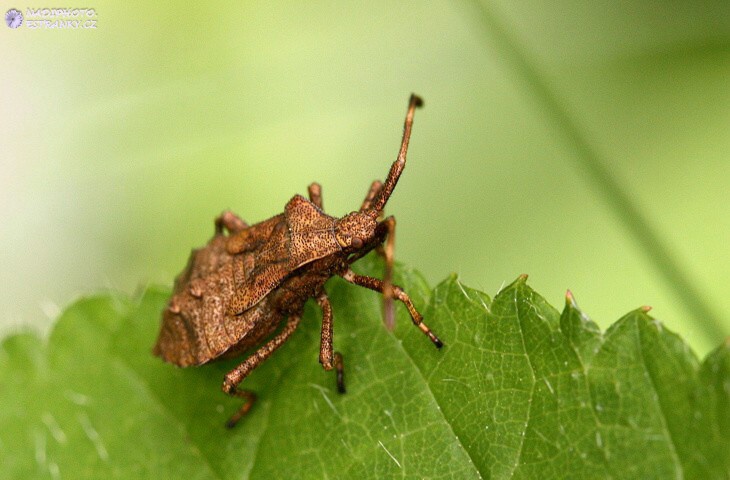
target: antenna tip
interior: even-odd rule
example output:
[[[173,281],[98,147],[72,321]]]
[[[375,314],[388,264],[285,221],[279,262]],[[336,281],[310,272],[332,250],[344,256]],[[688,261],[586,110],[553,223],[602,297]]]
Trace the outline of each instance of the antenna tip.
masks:
[[[416,107],[421,107],[425,104],[424,103],[422,98],[415,94],[411,94],[410,101],[410,103],[414,105]]]

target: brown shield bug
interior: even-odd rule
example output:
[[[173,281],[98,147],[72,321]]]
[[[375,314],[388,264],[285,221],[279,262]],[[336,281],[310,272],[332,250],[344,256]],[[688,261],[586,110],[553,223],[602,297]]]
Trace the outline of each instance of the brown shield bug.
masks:
[[[172,296],[162,316],[162,325],[153,353],[170,363],[183,367],[205,364],[217,359],[235,357],[254,347],[259,347],[239,365],[224,376],[222,391],[246,401],[226,424],[232,428],[250,409],[256,397],[253,392],[237,388],[245,377],[265,360],[290,337],[299,324],[305,302],[310,298],[315,298],[323,312],[319,361],[326,370],[336,369],[338,391],[345,393],[342,354],[333,350],[332,309],[323,284],[335,274],[350,282],[382,293],[384,300],[384,317],[387,328],[392,328],[394,321],[393,297],[405,305],[414,324],[440,349],[443,344],[425,324],[408,295],[399,287],[391,284],[394,244],[395,220],[392,216],[382,219],[382,212],[397,183],[406,163],[406,156],[415,109],[423,104],[421,98],[411,95],[400,150],[384,182],[373,182],[359,210],[338,218],[323,213],[320,185],[313,183],[308,188],[309,200],[297,194],[288,202],[283,213],[251,226],[228,210],[215,219],[215,234],[205,247],[193,251],[186,267],[176,279]],[[355,274],[349,266],[374,248],[385,257],[385,280]],[[278,329],[285,318],[285,325]]]

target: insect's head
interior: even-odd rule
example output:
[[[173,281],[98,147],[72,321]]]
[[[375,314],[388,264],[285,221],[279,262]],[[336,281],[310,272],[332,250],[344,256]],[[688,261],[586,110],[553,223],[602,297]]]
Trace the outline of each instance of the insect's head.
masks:
[[[361,249],[374,241],[376,234],[377,221],[368,214],[360,212],[353,212],[336,221],[335,227],[335,236],[340,246],[353,252]]]

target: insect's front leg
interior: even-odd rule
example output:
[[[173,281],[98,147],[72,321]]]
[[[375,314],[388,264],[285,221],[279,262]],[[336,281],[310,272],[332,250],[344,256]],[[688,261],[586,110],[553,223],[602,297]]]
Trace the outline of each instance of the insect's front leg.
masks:
[[[414,324],[433,342],[436,347],[440,349],[444,345],[441,341],[430,329],[423,321],[422,315],[417,311],[410,298],[403,290],[402,288],[396,285],[392,285],[393,294],[395,298],[403,303],[408,310]],[[357,274],[349,269],[341,275],[344,279],[351,283],[376,291],[383,293],[384,289],[384,283],[382,280],[367,276]]]
[[[310,184],[308,188],[308,193],[310,201],[316,205],[320,210],[323,210],[323,207],[321,191],[321,187],[318,183],[314,182],[315,183]]]
[[[339,393],[346,393],[344,382],[344,366],[342,354],[338,352],[333,352],[333,321],[332,309],[328,297],[323,290],[316,300],[323,312],[323,316],[321,332],[321,339],[319,360],[323,367],[327,371],[336,369],[337,388]]]
[[[248,227],[248,224],[234,213],[228,210],[220,214],[215,220],[215,228],[216,234],[223,234],[223,227],[230,233],[236,233]]]
[[[242,363],[225,375],[222,387],[223,392],[234,397],[246,399],[246,401],[232,417],[226,422],[226,427],[231,428],[249,411],[256,397],[252,392],[245,390],[239,390],[238,386],[245,378],[248,375],[264,361],[290,337],[297,327],[301,318],[301,314],[290,315],[284,328],[272,339],[260,348],[250,356]]]
[[[377,227],[384,229],[386,233],[386,242],[384,248],[379,247],[377,251],[385,260],[385,273],[383,281],[383,300],[384,316],[386,327],[392,330],[394,326],[395,320],[393,296],[392,273],[393,265],[394,261],[395,233],[396,220],[393,216],[389,216],[382,222]]]

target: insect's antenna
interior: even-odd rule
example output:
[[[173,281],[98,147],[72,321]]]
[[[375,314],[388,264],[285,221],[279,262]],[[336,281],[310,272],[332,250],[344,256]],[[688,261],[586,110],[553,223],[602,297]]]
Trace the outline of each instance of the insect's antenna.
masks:
[[[377,217],[383,209],[393,191],[406,164],[406,157],[411,131],[415,109],[423,105],[423,100],[413,93],[410,98],[407,114],[405,119],[403,136],[400,150],[397,159],[392,165],[382,188],[373,203],[370,212],[372,216]]]

